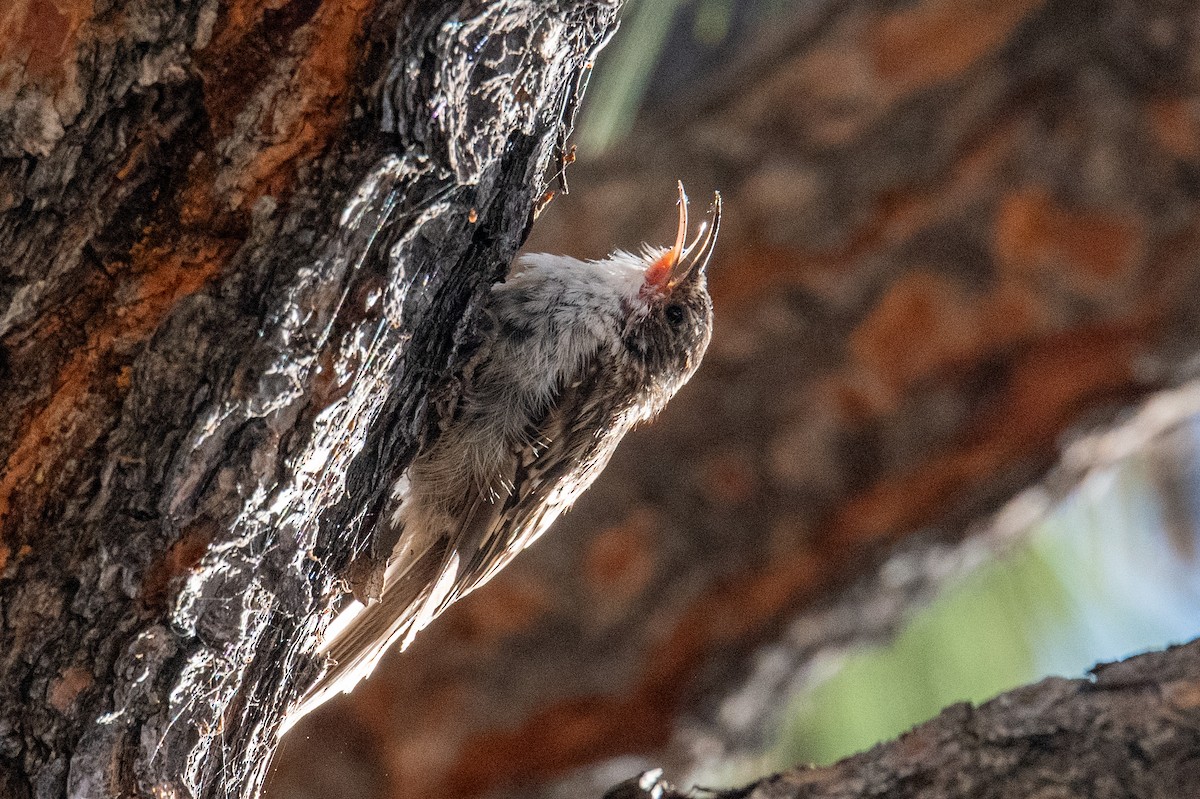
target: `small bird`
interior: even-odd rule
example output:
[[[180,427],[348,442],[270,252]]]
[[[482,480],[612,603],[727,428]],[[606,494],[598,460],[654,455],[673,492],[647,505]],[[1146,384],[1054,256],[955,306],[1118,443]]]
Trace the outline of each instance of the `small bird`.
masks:
[[[712,310],[705,273],[716,242],[721,213],[720,195],[715,193],[711,213],[688,245],[688,201],[680,182],[677,238],[671,248],[644,247],[639,255],[618,250],[604,260],[584,261],[559,255],[533,254],[521,257],[507,279],[492,286],[485,303],[478,346],[457,379],[456,396],[442,415],[440,433],[393,487],[381,521],[390,553],[375,572],[355,587],[356,599],[332,621],[318,650],[328,656],[329,666],[292,713],[287,726],[338,692],[348,691],[372,671],[383,653],[399,639],[404,646],[450,604],[486,582],[545,531],[599,475],[622,437],[634,426],[655,416],[695,372],[711,338]]]

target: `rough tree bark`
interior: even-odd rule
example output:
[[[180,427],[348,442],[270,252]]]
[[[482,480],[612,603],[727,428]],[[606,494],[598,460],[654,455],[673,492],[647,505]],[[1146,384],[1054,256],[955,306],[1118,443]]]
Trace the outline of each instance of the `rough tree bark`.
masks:
[[[405,655],[283,745],[280,797],[558,796],[556,782],[585,764],[631,754],[678,777],[703,754],[758,742],[761,718],[795,671],[823,647],[883,634],[948,566],[936,553],[953,546],[1016,493],[1041,481],[1066,440],[1163,388],[1193,376],[1200,326],[1200,39],[1195,5],[1141,0],[1015,0],[979,3],[846,1],[796,3],[795,17],[762,35],[744,63],[705,79],[692,96],[658,108],[613,155],[598,163],[584,151],[571,171],[572,195],[553,202],[533,230],[530,247],[587,256],[668,236],[661,208],[677,176],[696,191],[721,188],[729,209],[712,271],[717,331],[703,367],[657,423],[627,439],[607,472],[555,530],[481,593],[456,606]],[[881,570],[898,549],[908,557]]]
[[[311,646],[342,569],[369,532],[373,500],[410,455],[431,415],[430,396],[443,379],[481,291],[506,270],[553,169],[592,58],[615,24],[616,2],[399,2],[395,0],[231,2],[20,2],[0,8],[0,464],[0,796],[13,799],[256,796],[284,708],[314,674]]]

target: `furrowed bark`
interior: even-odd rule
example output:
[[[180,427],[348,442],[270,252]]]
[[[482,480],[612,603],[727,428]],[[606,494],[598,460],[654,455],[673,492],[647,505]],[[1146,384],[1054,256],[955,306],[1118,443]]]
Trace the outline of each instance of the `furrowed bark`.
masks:
[[[434,391],[444,381],[481,292],[504,272],[526,231],[567,132],[589,63],[615,23],[616,2],[372,2],[176,3],[16,4],[0,12],[0,368],[0,612],[0,795],[7,797],[256,796],[283,712],[319,668],[310,651],[344,566],[369,540],[372,506],[428,428]]]

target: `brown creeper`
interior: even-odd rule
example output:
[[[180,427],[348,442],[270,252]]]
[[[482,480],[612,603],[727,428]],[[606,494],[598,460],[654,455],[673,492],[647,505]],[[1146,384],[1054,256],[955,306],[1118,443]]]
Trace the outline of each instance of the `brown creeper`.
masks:
[[[585,261],[542,253],[521,258],[509,278],[491,287],[486,303],[481,348],[461,377],[462,389],[436,440],[416,458],[393,490],[393,499],[383,518],[394,541],[376,601],[351,603],[331,624],[320,650],[330,658],[329,669],[313,687],[291,721],[368,675],[390,644],[403,638],[405,644],[447,606],[484,583],[540,535],[588,487],[606,465],[619,441],[635,424],[653,417],[694,373],[711,338],[712,308],[704,274],[716,241],[721,211],[720,194],[715,195],[711,216],[688,246],[687,198],[679,185],[679,231],[671,249],[645,248],[640,256],[620,251],[601,261]]]

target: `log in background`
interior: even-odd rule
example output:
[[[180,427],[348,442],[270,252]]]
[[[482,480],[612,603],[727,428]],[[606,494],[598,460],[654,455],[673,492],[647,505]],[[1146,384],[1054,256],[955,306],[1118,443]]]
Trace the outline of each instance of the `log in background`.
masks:
[[[977,707],[964,703],[952,705],[931,720],[893,740],[824,768],[797,767],[720,796],[716,799],[864,799],[881,796],[920,799],[1022,799],[1048,797],[1077,799],[1122,799],[1197,795],[1200,781],[1200,641],[1096,667],[1085,680],[1054,677],[1006,693]],[[692,799],[697,795],[664,785],[663,799]]]
[[[1200,224],[1200,20],[1194,7],[1168,2],[924,2],[822,2],[797,4],[793,19],[772,26],[741,59],[644,119],[630,138],[597,163],[584,151],[570,172],[571,195],[555,200],[535,226],[529,248],[589,256],[670,237],[670,186],[681,177],[696,198],[720,187],[729,210],[712,275],[718,330],[702,370],[656,424],[630,436],[601,480],[544,540],[480,593],[465,600],[358,692],[318,713],[283,746],[273,797],[366,797],[590,795],[639,764],[627,758],[589,782],[575,769],[619,755],[644,755],[679,778],[698,755],[755,742],[762,728],[730,723],[720,703],[751,679],[758,646],[782,640],[798,666],[821,647],[884,631],[927,578],[920,556],[886,589],[872,578],[886,552],[952,542],[1051,466],[1064,439],[1180,378],[1197,343]],[[760,697],[761,718],[778,696]]]

